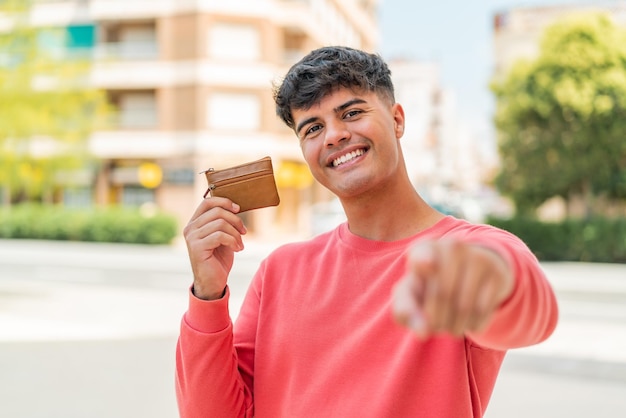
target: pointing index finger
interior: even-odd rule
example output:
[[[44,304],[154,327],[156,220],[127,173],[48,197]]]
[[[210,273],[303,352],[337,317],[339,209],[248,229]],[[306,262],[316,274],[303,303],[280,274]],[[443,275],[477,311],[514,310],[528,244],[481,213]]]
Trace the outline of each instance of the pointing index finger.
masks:
[[[416,281],[422,282],[433,276],[436,272],[437,268],[435,253],[432,242],[423,242],[414,246],[409,253],[408,262],[408,270],[410,275],[413,276]]]

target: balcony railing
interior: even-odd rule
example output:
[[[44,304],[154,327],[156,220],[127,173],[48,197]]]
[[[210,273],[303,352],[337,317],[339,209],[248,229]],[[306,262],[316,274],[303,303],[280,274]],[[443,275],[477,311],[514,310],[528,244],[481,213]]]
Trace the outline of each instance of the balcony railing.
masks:
[[[95,46],[94,53],[94,59],[99,60],[148,60],[157,59],[159,55],[158,45],[156,41],[146,41],[144,42],[131,42],[109,43],[102,43]]]
[[[148,41],[150,42],[131,42],[109,43],[103,43],[90,47],[46,47],[41,53],[54,60],[73,61],[79,60],[112,61],[151,60],[157,59],[159,55],[159,51],[157,42]],[[0,52],[0,65],[5,66],[9,66],[18,59],[5,52]]]
[[[132,130],[137,129],[156,129],[158,126],[158,115],[156,109],[150,108],[141,109],[123,110],[113,113],[112,113],[109,125],[110,129],[117,130],[124,130],[128,129]]]

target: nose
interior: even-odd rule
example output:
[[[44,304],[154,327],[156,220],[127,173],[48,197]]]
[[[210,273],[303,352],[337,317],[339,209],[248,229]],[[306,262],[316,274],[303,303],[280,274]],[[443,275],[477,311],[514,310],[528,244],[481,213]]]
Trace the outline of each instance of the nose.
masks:
[[[324,143],[325,148],[331,148],[337,145],[342,141],[346,141],[350,139],[351,135],[350,131],[347,128],[346,124],[340,121],[336,121],[326,125],[326,129]]]

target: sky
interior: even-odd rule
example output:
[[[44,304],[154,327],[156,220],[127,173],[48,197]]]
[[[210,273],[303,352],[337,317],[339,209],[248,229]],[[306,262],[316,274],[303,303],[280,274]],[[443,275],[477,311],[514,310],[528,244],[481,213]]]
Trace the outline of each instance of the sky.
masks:
[[[493,135],[491,124],[494,103],[488,86],[491,76],[493,59],[492,40],[492,22],[495,14],[512,8],[582,3],[577,0],[405,0],[379,0],[379,19],[381,31],[381,47],[379,52],[385,59],[404,58],[437,62],[440,68],[443,87],[454,91],[456,97],[460,120],[478,135]],[[585,3],[594,3],[596,0],[590,0]]]

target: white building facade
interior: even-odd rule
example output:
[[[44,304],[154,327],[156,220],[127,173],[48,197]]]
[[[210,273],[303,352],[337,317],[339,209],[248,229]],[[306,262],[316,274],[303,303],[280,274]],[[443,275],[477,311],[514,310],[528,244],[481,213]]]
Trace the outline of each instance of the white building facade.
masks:
[[[390,65],[396,92],[396,99],[405,109],[406,125],[405,132],[401,141],[409,175],[416,189],[431,203],[438,206],[456,210],[458,215],[462,215],[463,198],[481,188],[485,175],[482,150],[469,129],[460,123],[455,94],[441,85],[441,69],[437,63],[408,60],[391,60]]]

